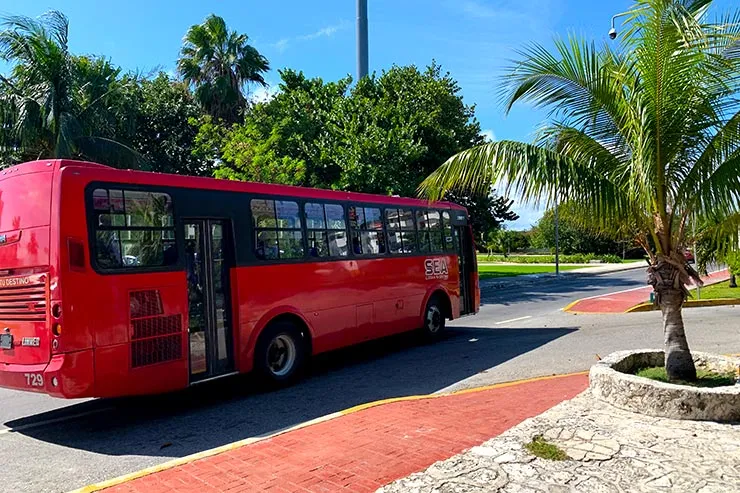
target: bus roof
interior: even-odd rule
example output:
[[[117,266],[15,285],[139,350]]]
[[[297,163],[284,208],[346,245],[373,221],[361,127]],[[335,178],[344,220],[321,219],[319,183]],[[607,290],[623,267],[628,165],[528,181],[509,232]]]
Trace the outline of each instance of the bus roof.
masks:
[[[22,174],[28,171],[40,169],[51,165],[56,169],[76,168],[80,172],[84,172],[93,181],[119,182],[124,183],[182,188],[216,190],[268,195],[285,196],[323,200],[338,200],[371,203],[416,206],[429,206],[430,202],[422,199],[330,190],[295,186],[236,181],[211,178],[118,169],[91,162],[59,159],[57,160],[44,160],[29,162],[17,165],[8,169]],[[452,209],[465,210],[461,205],[439,200],[434,205]]]

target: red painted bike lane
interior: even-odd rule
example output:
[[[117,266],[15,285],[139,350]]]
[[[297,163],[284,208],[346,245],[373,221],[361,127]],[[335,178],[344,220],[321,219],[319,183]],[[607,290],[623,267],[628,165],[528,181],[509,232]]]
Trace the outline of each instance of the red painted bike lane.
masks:
[[[448,458],[466,449],[479,444],[585,390],[588,384],[588,375],[584,373],[524,381],[440,396],[432,396],[381,404],[258,442],[121,483],[103,490],[107,493],[214,492],[330,492],[339,491],[370,492],[385,484],[425,468],[437,461]],[[87,487],[84,491],[99,491],[93,487]]]
[[[574,302],[567,306],[564,311],[572,313],[624,313],[639,304],[646,302],[650,299],[650,293],[654,290],[650,285],[645,287],[637,288],[581,299]],[[726,269],[719,271],[710,273],[702,278],[706,286],[729,279],[729,273]]]

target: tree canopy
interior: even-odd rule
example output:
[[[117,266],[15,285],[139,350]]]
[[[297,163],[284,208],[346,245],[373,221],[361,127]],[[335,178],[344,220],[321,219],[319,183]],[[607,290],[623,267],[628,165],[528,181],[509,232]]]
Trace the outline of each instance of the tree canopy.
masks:
[[[3,17],[0,35],[0,57],[13,65],[9,76],[0,76],[0,155],[5,161],[37,159],[43,157],[67,157],[80,156],[106,161],[114,156],[134,163],[139,157],[133,149],[113,139],[111,126],[117,117],[113,108],[120,86],[118,79],[120,70],[102,58],[73,56],[68,49],[69,22],[61,12],[52,11],[37,19],[21,16]]]
[[[214,133],[211,121],[204,126],[204,133],[213,135],[217,142],[204,138],[204,148],[221,150],[218,157],[223,164],[215,173],[217,177],[242,180],[269,182],[393,195],[411,196],[424,178],[449,156],[483,141],[473,107],[464,105],[457,82],[436,63],[422,71],[413,66],[392,68],[378,76],[367,77],[354,86],[350,77],[334,82],[325,82],[318,78],[310,79],[300,72],[282,70],[279,91],[270,101],[254,105],[246,115],[244,123],[232,127],[225,133]],[[471,195],[452,195],[447,197],[470,208],[477,232],[483,233],[496,228],[503,221],[518,218],[510,211],[511,201],[495,196],[489,190]]]
[[[201,24],[192,26],[185,35],[177,70],[186,83],[194,87],[196,98],[210,115],[230,123],[237,122],[247,105],[247,100],[244,93],[246,83],[254,83],[265,86],[264,74],[269,70],[269,62],[259,51],[248,43],[248,35],[229,31],[223,18],[211,13]]]

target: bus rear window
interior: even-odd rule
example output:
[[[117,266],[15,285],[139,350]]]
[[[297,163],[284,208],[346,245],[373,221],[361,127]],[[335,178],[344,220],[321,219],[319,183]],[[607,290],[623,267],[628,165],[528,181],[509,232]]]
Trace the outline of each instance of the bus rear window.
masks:
[[[134,269],[143,269],[169,266],[177,263],[177,251],[171,198],[168,194],[156,192],[98,188],[93,191],[94,227],[95,234],[94,255],[98,267],[105,270]]]

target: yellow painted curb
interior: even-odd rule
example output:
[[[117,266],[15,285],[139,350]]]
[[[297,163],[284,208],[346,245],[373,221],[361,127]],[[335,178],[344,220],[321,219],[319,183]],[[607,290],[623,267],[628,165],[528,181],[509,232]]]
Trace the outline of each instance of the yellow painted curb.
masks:
[[[581,298],[570,303],[561,310],[569,313],[571,308],[577,304],[581,301]],[[570,312],[572,313],[579,313],[577,312]]]
[[[686,308],[705,307],[721,306],[740,305],[740,299],[736,298],[716,298],[718,299],[695,300],[687,300],[682,307]],[[658,309],[653,303],[646,302],[633,306],[624,313],[644,312],[653,311]]]
[[[375,407],[396,402],[421,400],[465,394],[513,386],[538,381],[555,379],[578,375],[587,375],[588,371],[567,374],[551,375],[500,383],[468,389],[450,392],[389,398],[355,406],[344,410],[335,412],[327,415],[267,434],[252,437],[183,457],[175,459],[147,468],[98,483],[88,485],[78,489],[70,491],[69,493],[93,493],[143,477],[225,452],[233,450],[281,435],[340,417]]]

